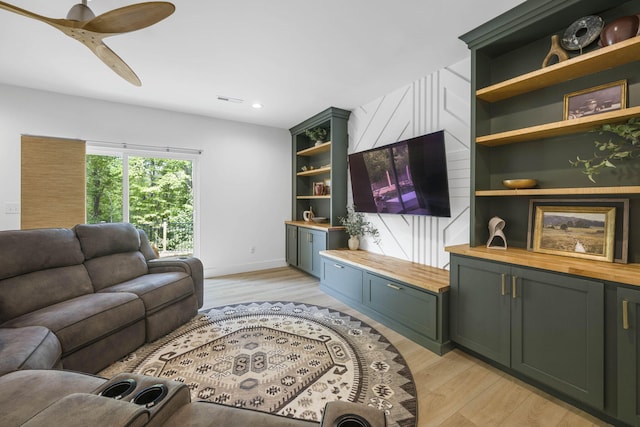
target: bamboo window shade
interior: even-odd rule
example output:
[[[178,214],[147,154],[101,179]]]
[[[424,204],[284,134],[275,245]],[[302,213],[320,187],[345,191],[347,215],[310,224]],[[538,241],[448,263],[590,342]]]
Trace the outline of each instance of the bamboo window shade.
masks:
[[[59,227],[70,228],[77,224],[85,223],[85,182],[86,154],[85,141],[76,140],[23,135],[21,139],[21,228],[25,229]]]

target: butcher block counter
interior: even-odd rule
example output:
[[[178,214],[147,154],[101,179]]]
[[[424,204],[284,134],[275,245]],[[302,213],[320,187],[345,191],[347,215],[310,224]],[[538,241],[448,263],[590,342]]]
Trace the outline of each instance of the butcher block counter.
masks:
[[[448,253],[516,265],[535,268],[589,278],[630,285],[640,286],[640,264],[625,264],[588,260],[564,256],[539,253],[524,249],[517,248],[499,249],[491,249],[483,246],[473,247],[466,245],[458,245],[444,248]]]

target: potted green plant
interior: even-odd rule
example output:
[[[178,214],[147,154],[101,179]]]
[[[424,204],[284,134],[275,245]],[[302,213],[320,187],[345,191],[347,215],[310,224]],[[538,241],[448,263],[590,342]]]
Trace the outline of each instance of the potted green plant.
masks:
[[[315,142],[316,144],[317,145],[326,141],[326,140],[328,133],[326,129],[321,127],[316,127],[314,128],[305,130],[305,135]]]
[[[596,140],[594,142],[596,150],[593,157],[589,159],[582,159],[578,156],[575,161],[570,160],[571,165],[575,167],[584,167],[583,173],[587,175],[589,180],[595,183],[595,176],[601,172],[605,168],[615,168],[615,162],[628,159],[637,158],[640,153],[640,118],[632,118],[628,122],[619,124],[605,124],[594,130],[602,135],[607,133],[617,135],[618,137],[604,142]]]
[[[347,213],[346,217],[339,217],[339,221],[345,228],[350,237],[348,243],[350,250],[357,250],[359,247],[360,239],[369,234],[374,239],[374,243],[379,244],[379,231],[370,222],[365,219],[365,214],[355,211],[354,207],[348,206],[347,209]]]

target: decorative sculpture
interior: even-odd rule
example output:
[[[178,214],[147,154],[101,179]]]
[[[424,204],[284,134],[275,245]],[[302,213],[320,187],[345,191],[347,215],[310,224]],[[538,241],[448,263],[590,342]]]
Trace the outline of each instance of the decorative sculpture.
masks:
[[[488,224],[489,234],[489,238],[487,242],[487,248],[507,249],[507,242],[503,230],[505,226],[505,221],[497,216],[490,219]],[[503,246],[493,245],[493,241],[497,236],[502,240]]]
[[[569,57],[566,51],[560,46],[559,39],[558,35],[553,35],[551,38],[551,47],[549,52],[544,59],[542,64],[542,68],[548,66],[553,57],[557,57],[558,63],[568,59]]]

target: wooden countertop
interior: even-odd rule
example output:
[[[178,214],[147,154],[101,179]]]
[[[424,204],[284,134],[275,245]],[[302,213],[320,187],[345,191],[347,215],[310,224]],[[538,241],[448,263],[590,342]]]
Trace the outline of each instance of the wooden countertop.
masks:
[[[462,255],[489,260],[497,261],[516,265],[532,267],[557,272],[631,285],[640,286],[640,264],[625,264],[613,263],[538,253],[520,248],[498,249],[489,249],[483,246],[473,247],[466,245],[458,245],[444,248],[452,254]]]
[[[449,290],[449,272],[446,270],[375,253],[362,250],[326,250],[319,253],[330,259],[352,265],[359,268],[364,268],[368,271],[436,293],[442,293]]]
[[[301,221],[285,221],[285,224],[298,226],[299,227],[303,227],[317,230],[322,231],[336,231],[343,230],[346,228],[343,226],[332,226],[328,223],[320,223]]]

